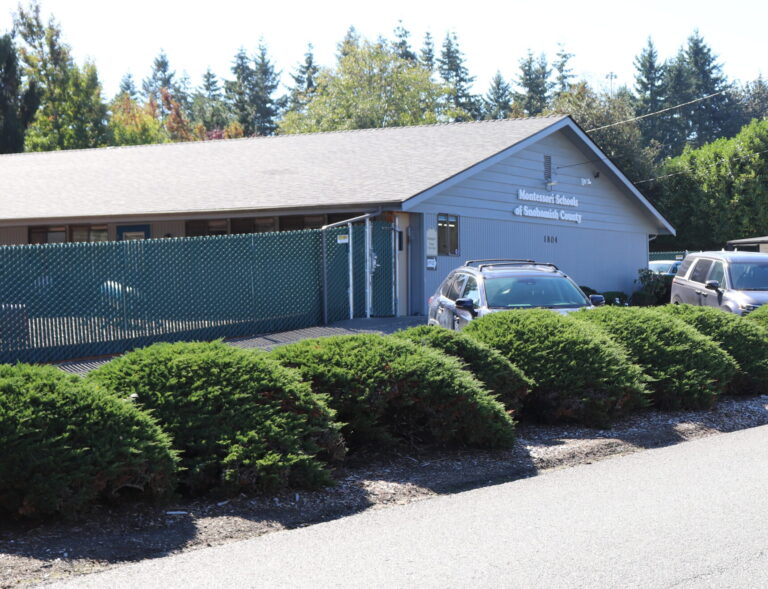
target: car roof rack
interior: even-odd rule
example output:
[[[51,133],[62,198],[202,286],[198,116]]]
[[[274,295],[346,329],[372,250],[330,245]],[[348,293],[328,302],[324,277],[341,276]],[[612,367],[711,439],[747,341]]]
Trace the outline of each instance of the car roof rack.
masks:
[[[477,269],[480,270],[487,267],[500,266],[518,266],[527,265],[548,266],[556,270],[560,270],[555,264],[551,263],[536,262],[536,261],[528,259],[479,259],[477,260],[467,260],[464,265],[467,266],[471,266],[477,263]]]

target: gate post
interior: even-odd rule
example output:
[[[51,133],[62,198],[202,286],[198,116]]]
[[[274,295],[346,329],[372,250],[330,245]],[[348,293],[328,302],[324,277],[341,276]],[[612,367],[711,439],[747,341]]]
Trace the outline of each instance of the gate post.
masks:
[[[372,262],[371,258],[372,252],[372,240],[371,223],[370,218],[366,218],[365,222],[365,294],[366,318],[371,318],[372,298]]]

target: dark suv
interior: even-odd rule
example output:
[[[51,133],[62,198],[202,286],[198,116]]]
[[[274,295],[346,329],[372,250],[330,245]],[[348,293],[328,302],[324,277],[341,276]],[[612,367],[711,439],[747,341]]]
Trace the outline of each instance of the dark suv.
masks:
[[[536,262],[532,260],[495,259],[491,260],[468,260],[464,265],[450,272],[429,301],[428,323],[456,330],[460,329],[475,317],[504,310],[532,308],[545,308],[564,313],[604,304],[604,298],[600,295],[586,296],[576,283],[553,264]]]
[[[745,315],[768,301],[768,253],[712,251],[687,254],[672,283],[671,292],[671,303],[676,304],[685,303],[694,305],[714,307],[740,315]]]

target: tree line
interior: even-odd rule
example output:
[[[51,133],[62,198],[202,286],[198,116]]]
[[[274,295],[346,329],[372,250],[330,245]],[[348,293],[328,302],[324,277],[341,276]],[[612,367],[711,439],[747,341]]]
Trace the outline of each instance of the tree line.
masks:
[[[324,68],[317,64],[311,43],[302,60],[291,73],[288,89],[281,89],[281,74],[263,42],[252,54],[241,48],[233,58],[230,77],[223,79],[207,69],[199,86],[193,88],[187,75],[176,73],[162,49],[141,81],[125,74],[116,95],[106,101],[94,62],[76,63],[54,17],[43,23],[38,0],[32,0],[27,7],[19,6],[13,18],[13,30],[0,38],[0,153],[218,139],[287,133],[301,133],[568,113],[632,181],[639,182],[661,175],[671,159],[722,138],[734,137],[749,121],[768,117],[768,83],[761,77],[745,83],[730,82],[705,39],[695,30],[672,58],[662,60],[650,38],[634,60],[635,84],[605,91],[576,78],[569,64],[573,55],[561,45],[553,61],[530,50],[517,62],[517,74],[510,80],[497,71],[484,95],[472,92],[475,77],[469,72],[457,34],[449,31],[438,45],[428,32],[417,49],[401,21],[389,38],[363,39],[352,26],[337,46],[335,64]],[[662,181],[643,184],[644,193],[661,204]]]

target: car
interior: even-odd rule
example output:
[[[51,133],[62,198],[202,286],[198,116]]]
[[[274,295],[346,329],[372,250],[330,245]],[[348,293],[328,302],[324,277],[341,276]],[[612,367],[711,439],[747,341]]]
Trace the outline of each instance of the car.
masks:
[[[655,260],[649,262],[648,268],[654,272],[660,274],[674,276],[677,272],[683,260]]]
[[[671,293],[671,303],[715,307],[739,315],[746,315],[768,301],[768,254],[752,252],[732,251],[708,251],[688,254],[685,258],[672,282]]]
[[[469,260],[448,274],[429,301],[428,324],[458,330],[477,317],[504,310],[536,308],[548,308],[561,314],[605,304],[604,296],[595,294],[587,296],[575,282],[553,264],[519,259],[487,259],[483,260]]]

